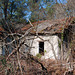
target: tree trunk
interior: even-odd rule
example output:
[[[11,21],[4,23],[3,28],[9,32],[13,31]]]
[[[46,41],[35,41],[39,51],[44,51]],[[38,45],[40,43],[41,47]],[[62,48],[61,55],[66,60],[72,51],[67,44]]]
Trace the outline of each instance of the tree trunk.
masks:
[[[9,0],[5,0],[7,1],[4,1],[4,15],[6,21],[7,18],[7,12],[8,4]]]

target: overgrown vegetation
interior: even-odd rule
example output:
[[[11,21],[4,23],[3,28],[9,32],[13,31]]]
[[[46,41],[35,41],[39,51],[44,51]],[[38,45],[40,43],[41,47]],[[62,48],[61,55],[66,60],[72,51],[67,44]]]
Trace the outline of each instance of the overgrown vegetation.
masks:
[[[0,56],[0,75],[36,75],[34,74],[43,75],[75,75],[75,42],[75,34],[74,32],[75,30],[73,31],[69,29],[70,32],[72,32],[73,37],[70,38],[72,38],[72,42],[66,42],[71,44],[69,46],[66,50],[66,48],[63,50],[63,41],[64,37],[65,37],[63,32],[64,30],[64,28],[60,30],[63,30],[61,34],[61,41],[62,42],[58,41],[59,47],[63,52],[60,53],[63,53],[68,50],[68,56],[64,55],[66,56],[63,57],[63,54],[60,56],[64,58],[65,57],[67,58],[64,60],[57,61],[57,62],[53,60],[49,59],[45,60],[45,58],[43,61],[37,58],[41,58],[43,55],[39,53],[39,54],[36,55],[36,57],[33,56],[29,53],[32,47],[28,44],[26,44],[27,40],[26,36],[30,33],[30,29],[33,29],[33,26],[36,26],[32,24],[32,22],[36,22],[37,24],[41,22],[39,21],[50,20],[48,19],[52,20],[53,19],[52,23],[54,26],[54,19],[59,19],[64,18],[66,20],[64,24],[67,26],[67,25],[72,24],[74,27],[75,23],[75,4],[75,0],[67,0],[67,2],[61,3],[64,1],[59,0],[61,2],[58,2],[58,0],[22,0],[0,0],[0,40],[2,44],[2,48],[5,48],[2,50],[5,50],[5,56]],[[27,25],[25,24],[29,24],[32,26],[27,30],[26,31],[27,27],[25,29],[24,35],[21,31],[21,27]],[[24,45],[28,49],[27,52],[23,51],[21,51],[21,47]],[[72,19],[70,24],[70,21],[70,19],[72,16],[73,20]],[[44,54],[45,53],[48,51],[44,50]],[[39,39],[38,34],[38,33],[36,33],[36,34]],[[58,23],[55,20],[56,24]],[[36,29],[35,31],[37,31],[37,26]],[[54,31],[57,30],[56,28]],[[49,27],[48,30],[50,30]],[[68,17],[67,19],[65,18]],[[38,23],[37,22],[35,21],[38,21]],[[28,40],[30,40],[29,38]],[[44,41],[46,41],[45,39]],[[1,48],[1,44],[0,46]],[[30,20],[27,20],[28,19]],[[59,23],[60,25],[60,22]],[[25,40],[22,40],[23,39]]]
[[[40,53],[36,55],[38,58],[41,58],[42,56]]]
[[[61,43],[58,39],[58,44],[61,51]]]

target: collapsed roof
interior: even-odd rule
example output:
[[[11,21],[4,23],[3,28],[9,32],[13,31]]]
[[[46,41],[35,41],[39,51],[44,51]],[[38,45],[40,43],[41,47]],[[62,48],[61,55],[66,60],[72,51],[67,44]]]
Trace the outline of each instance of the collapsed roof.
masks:
[[[15,27],[16,28],[15,33],[24,33],[29,30],[30,31],[27,33],[31,34],[37,34],[35,33],[42,34],[48,34],[46,33],[51,34],[61,33],[64,29],[69,29],[67,28],[71,25],[75,27],[75,17],[71,17],[63,19],[52,20],[48,20],[40,21],[32,23],[26,25],[25,23],[25,25],[23,24],[16,25],[18,24],[15,25],[18,26],[17,28]],[[2,32],[6,32],[5,31],[0,25],[0,34],[2,34]],[[74,22],[74,23],[73,24],[73,22]]]
[[[74,17],[70,17],[70,18],[61,19],[55,20],[50,21],[50,20],[41,21],[30,24],[28,24],[25,26],[21,28],[21,31],[25,33],[28,29],[30,29],[29,33],[32,34],[37,34],[35,33],[42,34],[48,34],[46,33],[50,34],[53,34],[60,33],[65,29],[66,29],[71,25],[75,25],[75,24],[72,24],[73,21],[74,23]]]

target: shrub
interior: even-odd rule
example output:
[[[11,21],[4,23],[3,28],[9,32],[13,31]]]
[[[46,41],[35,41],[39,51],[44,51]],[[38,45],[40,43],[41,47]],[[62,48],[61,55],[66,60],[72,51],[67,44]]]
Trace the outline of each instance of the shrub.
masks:
[[[43,57],[42,56],[39,52],[36,56],[39,58]]]

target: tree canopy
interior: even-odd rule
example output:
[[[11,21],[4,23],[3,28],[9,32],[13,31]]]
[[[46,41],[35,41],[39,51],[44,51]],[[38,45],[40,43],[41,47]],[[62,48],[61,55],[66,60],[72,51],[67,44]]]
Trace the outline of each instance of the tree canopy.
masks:
[[[41,20],[52,19],[65,18],[63,17],[75,16],[75,10],[74,3],[75,5],[75,0],[65,0],[67,1],[63,0],[21,0],[23,1],[19,0],[0,0],[0,19],[3,19],[8,20],[8,19],[12,21],[21,22],[26,22],[26,18],[29,18],[32,22]]]

